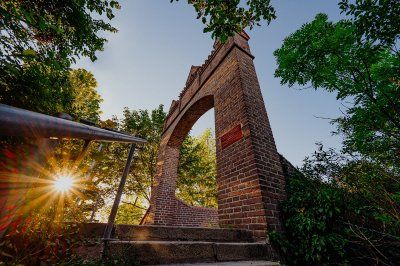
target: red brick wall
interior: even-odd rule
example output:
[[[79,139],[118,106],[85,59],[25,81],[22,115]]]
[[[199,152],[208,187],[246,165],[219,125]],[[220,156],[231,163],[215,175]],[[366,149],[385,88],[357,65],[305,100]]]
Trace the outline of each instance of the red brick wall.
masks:
[[[280,159],[276,149],[265,106],[260,89],[248,43],[248,36],[244,34],[237,34],[224,44],[216,44],[212,53],[201,67],[193,68],[185,88],[181,94],[179,100],[173,103],[165,124],[158,159],[155,181],[152,192],[151,207],[146,223],[169,225],[202,226],[215,223],[215,210],[189,207],[175,198],[177,171],[179,160],[179,147],[195,122],[207,111],[213,107],[215,108],[215,127],[217,143],[218,218],[220,227],[232,227],[252,230],[257,239],[264,240],[268,229],[281,229],[279,218],[278,203],[285,197],[284,180]],[[234,128],[241,128],[242,132],[238,132],[232,133]],[[221,146],[221,137],[226,142]]]
[[[177,202],[176,211],[174,217],[174,223],[173,225],[177,226],[200,227],[218,227],[218,213],[216,209],[200,207],[196,207],[190,206],[178,199],[177,198]]]

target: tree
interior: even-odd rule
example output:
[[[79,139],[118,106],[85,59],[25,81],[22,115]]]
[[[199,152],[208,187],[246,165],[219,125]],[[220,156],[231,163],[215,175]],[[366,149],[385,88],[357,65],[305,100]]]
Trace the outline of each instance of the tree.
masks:
[[[140,148],[137,153],[133,162],[131,171],[125,189],[125,195],[127,199],[123,201],[125,212],[122,208],[118,214],[121,220],[125,222],[132,218],[131,223],[137,222],[137,219],[129,215],[128,210],[135,208],[137,212],[144,214],[144,207],[148,207],[150,203],[151,189],[154,179],[159,146],[166,114],[161,105],[150,112],[146,110],[133,111],[126,108],[124,112],[124,116],[119,126],[120,129],[131,134],[143,137],[148,141],[147,144]],[[203,135],[198,138],[193,137],[189,135],[182,144],[180,154],[180,162],[178,170],[177,187],[177,196],[192,205],[211,207],[216,207],[216,172],[215,149],[215,141],[210,130],[207,130]],[[126,148],[123,155],[114,153],[112,156],[113,164],[117,158],[122,158],[120,165],[120,173],[126,156]]]
[[[342,20],[336,23],[329,22],[326,15],[318,14],[313,22],[304,25],[297,31],[284,40],[283,46],[274,53],[279,64],[274,76],[280,77],[282,83],[292,86],[296,83],[302,85],[309,84],[316,89],[323,89],[336,94],[338,100],[352,101],[342,116],[332,121],[338,125],[339,132],[345,135],[345,149],[349,152],[357,152],[370,157],[391,168],[396,168],[400,163],[400,97],[400,56],[395,50],[395,44],[389,49],[386,44],[391,42],[386,39],[381,42],[373,41],[365,37],[376,38],[367,32],[359,33],[360,29],[351,20]],[[393,41],[398,40],[398,33]]]
[[[124,117],[122,121],[121,128],[123,131],[131,133],[131,134],[145,138],[147,142],[138,152],[132,165],[132,168],[130,181],[127,185],[125,191],[132,191],[140,197],[150,202],[151,186],[152,186],[155,173],[157,158],[163,127],[166,115],[161,104],[159,107],[149,112],[147,110],[131,111],[126,108],[124,111]]]
[[[7,63],[3,64],[0,60],[0,102],[5,104],[38,112],[49,114],[54,114],[59,112],[72,113],[72,89],[69,85],[69,72],[57,70],[40,63],[34,62],[30,62],[20,66]]]
[[[260,20],[266,20],[268,24],[276,17],[274,8],[270,4],[270,0],[246,0],[244,4],[239,0],[188,0],[189,4],[193,5],[197,14],[197,19],[201,19],[202,23],[205,24],[204,32],[212,32],[212,37],[218,39],[223,42],[227,40],[228,37],[233,36],[235,32],[242,32],[247,26],[251,29],[256,25],[260,25]],[[172,3],[175,0],[171,0]]]
[[[150,202],[150,194],[154,176],[158,150],[164,122],[166,115],[161,104],[159,107],[151,111],[145,110],[131,110],[125,107],[123,117],[120,121],[116,118],[112,121],[103,122],[103,126],[113,129],[121,130],[132,135],[143,137],[147,140],[147,144],[137,148],[126,183],[124,193],[124,198],[121,204],[122,208],[118,212],[117,220],[126,223],[137,223],[139,219],[138,217],[143,215]],[[102,152],[98,154],[97,164],[93,171],[93,180],[97,193],[99,203],[95,210],[102,208],[108,199],[113,199],[125,164],[128,153],[128,144],[110,143],[105,146]],[[134,208],[136,215],[129,214]]]
[[[216,164],[215,141],[214,137],[210,129],[207,129],[201,136],[197,137],[188,136],[184,141],[181,147],[180,154],[180,160],[178,169],[177,190],[176,194],[178,198],[193,206],[213,207],[217,208],[217,193],[216,170]]]
[[[118,212],[118,213],[116,217],[116,223],[119,224],[139,224],[143,216],[147,209],[146,206],[148,206],[148,202],[146,202],[146,199],[136,197],[133,199],[129,197],[128,197],[119,205]],[[106,213],[109,213],[110,209],[109,211]]]
[[[117,30],[100,17],[95,18],[95,14],[101,15],[105,13],[108,19],[112,19],[114,10],[119,8],[118,1],[98,0],[90,1],[86,0],[80,1],[61,1],[55,0],[45,1],[27,0],[21,1],[9,0],[1,1],[0,8],[0,30],[5,33],[0,36],[1,62],[21,66],[26,59],[33,58],[41,62],[50,63],[54,66],[67,66],[74,61],[80,56],[87,56],[94,60],[96,59],[96,51],[102,50],[106,39],[97,35],[101,31],[107,31],[114,32]]]
[[[342,12],[346,14],[354,25],[358,32],[358,35],[364,37],[366,41],[370,41],[378,45],[390,48],[396,44],[396,40],[399,38],[400,18],[398,15],[400,11],[400,6],[398,0],[374,0],[368,1],[362,0],[358,0],[354,3],[352,3],[348,0],[340,0],[339,5]],[[397,48],[396,51],[398,53]]]
[[[69,81],[70,64],[74,62],[81,56],[87,56],[92,60],[96,59],[96,52],[102,50],[106,39],[100,36],[99,32],[103,31],[116,32],[114,28],[101,17],[95,18],[96,14],[100,15],[106,13],[109,20],[113,18],[113,11],[119,7],[118,2],[105,0],[85,1],[60,1],[56,0],[46,1],[27,0],[21,1],[7,0],[0,3],[0,54],[0,102],[11,105],[44,113],[51,114],[59,112],[66,112],[74,115],[73,98],[73,90]]]
[[[101,111],[100,110],[100,104],[103,100],[96,90],[98,85],[94,75],[90,72],[84,69],[74,69],[70,73],[69,81],[73,89],[73,99],[72,106],[73,112],[76,117],[88,120],[95,123],[99,123]]]

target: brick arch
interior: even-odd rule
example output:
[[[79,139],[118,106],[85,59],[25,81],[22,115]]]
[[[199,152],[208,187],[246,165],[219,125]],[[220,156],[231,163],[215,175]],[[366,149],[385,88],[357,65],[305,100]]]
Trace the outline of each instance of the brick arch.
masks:
[[[166,119],[161,140],[153,186],[149,211],[143,221],[147,224],[174,226],[208,226],[233,227],[251,230],[257,240],[266,240],[266,230],[274,229],[281,230],[279,203],[285,196],[283,172],[279,154],[277,152],[268,117],[256,74],[248,42],[248,34],[242,33],[232,37],[224,44],[216,43],[212,52],[202,66],[192,66],[185,87],[177,100],[173,101]],[[179,147],[193,125],[199,117],[214,106],[217,162],[218,210],[188,206],[175,197],[176,182],[179,159]]]
[[[207,95],[192,104],[179,120],[179,122],[175,126],[171,135],[168,141],[168,146],[178,147],[179,148],[184,140],[187,136],[193,126],[201,116],[214,107],[214,99],[213,95]]]

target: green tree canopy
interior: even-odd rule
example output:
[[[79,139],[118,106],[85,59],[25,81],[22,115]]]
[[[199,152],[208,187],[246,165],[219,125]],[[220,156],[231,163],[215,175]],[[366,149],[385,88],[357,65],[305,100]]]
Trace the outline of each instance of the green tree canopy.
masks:
[[[272,20],[276,18],[275,10],[271,5],[269,0],[248,0],[244,1],[236,0],[188,0],[189,4],[193,5],[197,14],[197,18],[201,20],[203,24],[205,24],[204,32],[211,32],[213,38],[219,39],[221,41],[226,41],[228,37],[233,36],[235,32],[240,32],[247,27],[251,29],[256,25],[260,25],[260,21],[264,20],[269,24]],[[172,3],[175,0],[171,0]]]
[[[97,91],[97,81],[92,73],[84,69],[76,69],[71,71],[70,72],[69,81],[71,86],[73,90],[73,100],[72,104],[73,114],[78,118],[82,118],[97,123],[100,121],[100,116],[101,112],[100,108],[100,104],[103,100]]]
[[[21,1],[9,0],[5,0],[0,3],[0,29],[4,34],[0,34],[0,48],[2,52],[0,56],[0,62],[20,65],[27,59],[35,58],[36,60],[49,63],[50,60],[55,65],[67,65],[81,56],[87,56],[94,60],[96,59],[96,51],[102,50],[106,39],[97,35],[101,31],[109,31],[114,32],[117,30],[100,17],[95,18],[95,14],[102,15],[104,12],[110,20],[114,17],[113,11],[120,6],[117,1],[99,0],[68,1],[50,0],[46,1],[26,0]]]
[[[336,23],[330,22],[325,14],[318,14],[313,22],[304,25],[297,31],[285,39],[283,46],[274,53],[279,64],[274,76],[280,77],[282,83],[291,86],[295,84],[305,85],[309,84],[316,89],[322,89],[336,93],[337,99],[350,101],[343,116],[332,121],[338,125],[339,132],[345,135],[345,148],[350,152],[357,152],[377,160],[389,167],[398,167],[400,162],[400,54],[394,51],[395,45],[390,49],[381,43],[388,43],[387,37],[383,42],[370,41],[368,32],[359,33],[360,29],[350,20],[342,20]]]
[[[346,14],[354,25],[358,32],[358,35],[363,37],[365,41],[370,41],[376,44],[390,48],[395,44],[399,37],[400,19],[399,12],[400,14],[400,6],[398,0],[372,0],[368,1],[362,0],[351,1],[349,0],[340,0],[339,5],[342,12]]]
[[[52,0],[46,1],[26,0],[22,1],[6,0],[0,2],[0,102],[14,106],[49,114],[64,112],[79,116],[74,105],[74,98],[76,94],[70,80],[70,64],[76,61],[80,56],[87,56],[92,60],[96,60],[96,52],[102,50],[106,39],[100,36],[100,32],[104,31],[115,32],[114,28],[99,15],[106,14],[108,19],[112,19],[114,10],[120,7],[118,2],[105,0],[86,1],[66,1]]]

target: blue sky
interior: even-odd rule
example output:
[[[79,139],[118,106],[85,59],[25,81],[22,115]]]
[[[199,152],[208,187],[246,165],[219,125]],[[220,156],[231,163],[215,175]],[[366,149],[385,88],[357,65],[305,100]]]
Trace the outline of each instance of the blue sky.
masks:
[[[118,33],[105,35],[108,40],[104,51],[98,54],[99,59],[95,63],[83,57],[74,67],[82,67],[94,73],[99,85],[98,90],[104,100],[102,104],[103,119],[109,118],[113,115],[121,116],[124,107],[135,109],[152,109],[163,103],[168,111],[172,99],[177,98],[185,83],[191,65],[201,65],[211,51],[213,42],[209,34],[202,33],[203,25],[196,18],[194,10],[185,0],[172,3],[168,0],[128,0],[120,2],[122,6],[111,23],[120,31]],[[311,89],[303,90],[299,86],[290,88],[280,85],[280,80],[274,77],[276,64],[273,52],[281,46],[283,39],[303,24],[312,20],[317,13],[326,13],[333,20],[340,19],[340,13],[335,0],[272,0],[273,5],[276,9],[278,18],[269,25],[263,25],[247,32],[251,36],[250,44],[252,52],[255,57],[255,65],[278,150],[282,154],[295,165],[300,165],[304,157],[315,151],[315,142],[321,141],[328,147],[340,147],[340,137],[330,135],[335,128],[327,120],[315,117],[337,117],[340,113],[340,105],[335,99],[335,95]],[[213,109],[198,120],[192,131],[192,135],[198,135],[206,129],[214,127]]]

